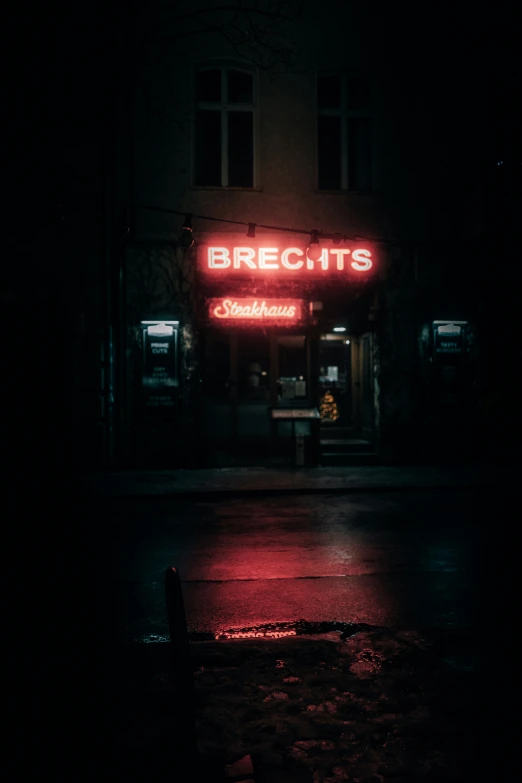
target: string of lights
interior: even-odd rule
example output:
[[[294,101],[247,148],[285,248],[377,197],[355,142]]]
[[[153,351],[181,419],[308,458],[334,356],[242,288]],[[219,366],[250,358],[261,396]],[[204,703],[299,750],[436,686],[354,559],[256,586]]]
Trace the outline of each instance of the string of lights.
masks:
[[[308,257],[314,260],[318,259],[321,253],[320,240],[330,240],[335,244],[357,241],[362,241],[397,247],[406,246],[414,247],[424,245],[444,245],[450,240],[454,245],[457,240],[439,237],[426,239],[405,239],[397,238],[393,239],[355,234],[351,235],[339,232],[326,232],[316,229],[310,229],[264,224],[251,221],[236,220],[214,216],[196,214],[164,207],[135,203],[133,208],[143,210],[175,215],[184,217],[183,225],[179,236],[179,240],[182,246],[188,249],[194,244],[194,236],[192,220],[208,221],[247,227],[246,237],[255,238],[257,228],[278,232],[282,232],[306,235],[310,237],[307,253]]]
[[[357,235],[350,236],[339,232],[333,233],[315,229],[308,230],[299,228],[265,224],[248,221],[242,221],[212,216],[195,214],[167,208],[141,204],[134,204],[134,208],[150,211],[184,216],[184,221],[179,239],[183,246],[190,248],[194,242],[192,220],[210,221],[235,225],[247,226],[247,238],[255,238],[257,228],[275,231],[306,235],[310,236],[310,249],[319,249],[319,239],[331,240],[335,244],[357,240],[375,242],[385,242],[392,243],[392,240],[383,240],[379,238]]]

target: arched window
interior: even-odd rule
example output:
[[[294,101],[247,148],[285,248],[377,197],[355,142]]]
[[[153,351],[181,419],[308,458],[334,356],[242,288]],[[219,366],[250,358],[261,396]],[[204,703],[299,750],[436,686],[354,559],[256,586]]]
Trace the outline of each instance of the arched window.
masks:
[[[194,182],[195,186],[254,188],[254,122],[255,98],[254,77],[252,72],[232,67],[214,67],[199,68],[195,75],[195,126],[194,149]]]
[[[369,85],[364,79],[351,77],[345,74],[319,74],[317,82],[317,130],[318,186],[319,190],[372,191],[373,185],[374,147],[373,126]]]

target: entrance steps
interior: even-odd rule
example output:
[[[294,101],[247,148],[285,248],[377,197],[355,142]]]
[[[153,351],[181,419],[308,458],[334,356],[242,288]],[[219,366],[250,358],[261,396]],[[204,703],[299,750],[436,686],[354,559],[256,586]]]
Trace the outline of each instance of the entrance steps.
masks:
[[[373,443],[369,440],[359,436],[349,428],[341,428],[321,427],[320,436],[320,465],[325,466],[348,466],[377,464],[378,456]]]

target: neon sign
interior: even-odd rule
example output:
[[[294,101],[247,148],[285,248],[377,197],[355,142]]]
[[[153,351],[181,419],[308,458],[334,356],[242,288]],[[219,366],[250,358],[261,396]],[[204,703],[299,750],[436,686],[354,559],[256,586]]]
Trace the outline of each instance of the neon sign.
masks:
[[[308,258],[304,249],[297,247],[280,248],[275,246],[268,247],[232,246],[208,246],[201,249],[198,261],[201,271],[210,274],[274,274],[280,276],[292,274],[301,277],[324,273],[337,274],[348,273],[363,274],[369,272],[374,266],[372,250],[362,247],[351,249],[344,247],[323,247],[317,262]]]
[[[238,321],[262,321],[282,323],[294,323],[302,318],[302,300],[290,299],[247,299],[231,297],[213,298],[209,300],[209,315],[212,320],[225,322]]]

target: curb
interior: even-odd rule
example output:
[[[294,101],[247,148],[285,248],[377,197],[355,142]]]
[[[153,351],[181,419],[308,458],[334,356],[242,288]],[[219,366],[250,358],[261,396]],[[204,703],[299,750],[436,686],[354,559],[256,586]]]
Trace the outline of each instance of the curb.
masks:
[[[475,482],[464,484],[438,484],[389,486],[385,485],[344,487],[301,487],[273,488],[269,487],[244,489],[194,489],[166,491],[146,492],[119,491],[91,488],[87,490],[91,496],[96,497],[142,500],[149,502],[153,500],[164,499],[171,500],[177,498],[206,501],[230,498],[259,497],[293,495],[310,495],[353,494],[370,493],[379,494],[405,492],[424,492],[436,490],[442,490],[467,491],[479,488],[487,489],[488,487]]]

